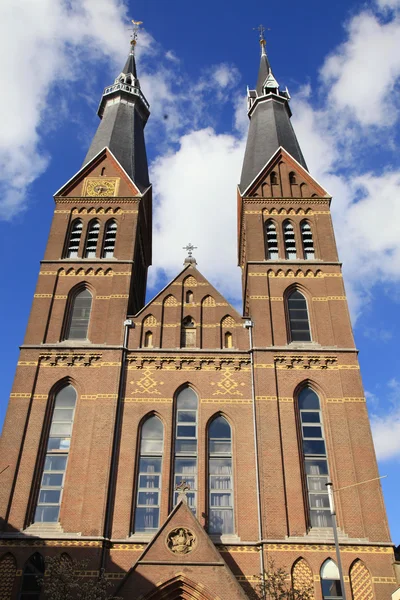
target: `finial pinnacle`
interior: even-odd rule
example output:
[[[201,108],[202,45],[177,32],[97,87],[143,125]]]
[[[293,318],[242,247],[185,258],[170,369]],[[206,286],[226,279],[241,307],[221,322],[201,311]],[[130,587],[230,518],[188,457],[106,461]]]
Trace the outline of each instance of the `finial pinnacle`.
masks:
[[[196,260],[193,256],[193,250],[198,248],[189,242],[183,249],[187,251],[188,253],[188,255],[185,259],[184,264],[197,264],[196,261]]]
[[[265,37],[264,35],[265,31],[270,31],[270,29],[269,28],[265,28],[261,23],[258,27],[254,28],[253,29],[253,30],[257,30],[259,33],[259,41],[261,48],[261,56],[266,55],[266,42]]]
[[[138,35],[140,29],[140,25],[144,24],[143,23],[142,21],[137,21],[133,20],[131,21],[133,25],[132,27],[131,42],[132,50],[136,46]]]

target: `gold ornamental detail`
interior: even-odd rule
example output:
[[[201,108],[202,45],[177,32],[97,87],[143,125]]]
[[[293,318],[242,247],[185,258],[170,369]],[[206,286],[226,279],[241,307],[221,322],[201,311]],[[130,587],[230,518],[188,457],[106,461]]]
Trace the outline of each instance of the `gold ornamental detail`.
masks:
[[[158,385],[163,385],[165,382],[158,382],[153,378],[152,371],[151,367],[145,367],[143,375],[140,379],[131,381],[130,384],[136,384],[137,387],[131,391],[132,394],[141,393],[148,393],[154,395],[160,395],[160,391],[157,389]]]
[[[117,196],[120,182],[120,178],[116,177],[110,178],[95,178],[89,177],[85,179],[83,189],[83,196],[98,197]]]
[[[197,542],[196,537],[193,532],[189,529],[185,527],[179,527],[170,531],[167,535],[166,540],[166,544],[168,548],[171,552],[175,554],[182,555],[192,552],[195,547]]]
[[[223,373],[220,381],[216,384],[212,382],[211,385],[217,385],[217,390],[213,394],[213,396],[222,396],[226,395],[233,396],[244,396],[239,390],[239,384],[233,379],[234,375],[234,372],[232,368],[228,367],[223,370]]]

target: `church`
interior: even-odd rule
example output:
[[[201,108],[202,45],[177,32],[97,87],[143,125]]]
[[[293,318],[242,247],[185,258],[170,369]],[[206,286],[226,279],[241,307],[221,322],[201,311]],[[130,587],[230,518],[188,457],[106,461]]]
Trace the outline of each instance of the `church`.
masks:
[[[81,168],[55,194],[54,215],[10,398],[0,449],[5,469],[0,478],[0,600],[37,600],[44,597],[37,578],[44,573],[46,555],[87,561],[86,578],[96,578],[103,569],[115,595],[124,599],[244,600],[255,596],[262,575],[272,564],[285,570],[294,589],[308,588],[314,600],[388,600],[396,585],[393,548],[388,527],[356,349],[330,212],[331,196],[310,173],[290,120],[289,91],[280,87],[272,71],[263,36],[260,41],[260,61],[256,86],[247,92],[249,129],[240,182],[232,194],[232,210],[237,210],[238,263],[242,274],[243,305],[240,314],[199,271],[190,243],[182,270],[146,305],[147,272],[152,260],[152,187],[148,169],[144,130],[151,112],[135,68],[135,35],[124,67],[113,83],[105,88],[98,107],[99,125]],[[327,484],[333,484],[337,518],[332,515]],[[334,535],[336,518],[340,561],[335,552]]]

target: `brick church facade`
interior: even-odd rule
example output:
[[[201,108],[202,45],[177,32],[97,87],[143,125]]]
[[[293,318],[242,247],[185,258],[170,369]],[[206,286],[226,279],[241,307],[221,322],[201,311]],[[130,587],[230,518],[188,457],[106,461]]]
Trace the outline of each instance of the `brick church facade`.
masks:
[[[189,255],[180,274],[145,305],[147,271],[152,257],[152,188],[149,180],[144,133],[150,109],[137,78],[133,44],[122,74],[104,91],[99,108],[100,124],[81,169],[55,195],[54,216],[13,385],[1,443],[2,468],[0,492],[0,599],[40,598],[34,575],[43,572],[44,556],[64,554],[89,561],[86,576],[95,577],[103,567],[120,598],[237,600],[251,596],[261,571],[273,561],[290,575],[294,586],[311,586],[315,600],[343,598],[336,561],[326,483],[333,480],[346,596],[355,600],[387,600],[395,588],[394,557],[380,484],[362,382],[330,213],[331,198],[309,172],[290,121],[289,94],[278,86],[261,39],[261,58],[256,89],[248,91],[249,130],[241,179],[237,192],[238,254],[243,286],[243,315],[238,313],[198,270],[195,259]]]

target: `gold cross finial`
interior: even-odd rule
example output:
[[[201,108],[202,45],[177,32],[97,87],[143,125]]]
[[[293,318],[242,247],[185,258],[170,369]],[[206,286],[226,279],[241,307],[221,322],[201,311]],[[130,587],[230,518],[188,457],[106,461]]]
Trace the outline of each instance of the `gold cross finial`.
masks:
[[[133,20],[131,21],[133,25],[132,28],[131,41],[131,45],[134,46],[136,45],[139,31],[140,25],[144,24],[143,23],[142,21],[137,21]]]
[[[264,35],[265,31],[270,31],[270,28],[265,28],[261,23],[258,27],[254,28],[253,29],[253,30],[257,30],[259,32],[259,36],[260,44],[262,48],[262,54],[265,54],[265,50],[266,42],[265,37]]]

